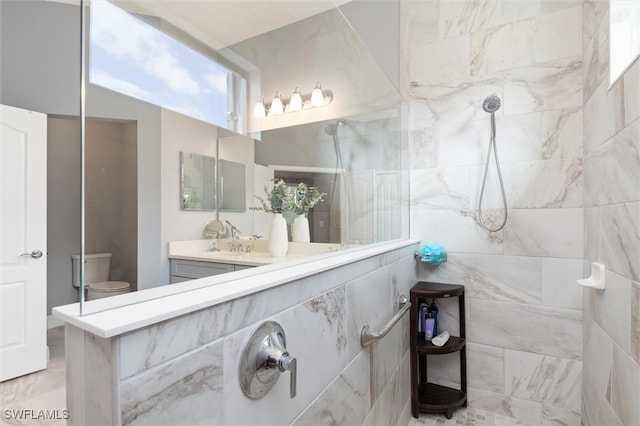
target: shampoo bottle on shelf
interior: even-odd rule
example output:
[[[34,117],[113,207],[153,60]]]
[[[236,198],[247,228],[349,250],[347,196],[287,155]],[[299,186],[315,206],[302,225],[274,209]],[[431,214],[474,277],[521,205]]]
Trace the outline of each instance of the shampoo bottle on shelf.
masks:
[[[435,299],[433,299],[431,304],[427,309],[427,313],[429,317],[434,319],[433,332],[433,336],[438,336],[439,314],[438,309],[435,302]]]

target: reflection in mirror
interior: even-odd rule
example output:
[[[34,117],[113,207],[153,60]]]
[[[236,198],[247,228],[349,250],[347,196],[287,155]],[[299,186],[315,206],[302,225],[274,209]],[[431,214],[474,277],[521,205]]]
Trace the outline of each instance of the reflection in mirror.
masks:
[[[610,0],[610,84],[613,84],[640,55],[640,1],[618,0]]]
[[[215,158],[203,155],[180,152],[181,206],[183,210],[215,210],[216,206],[216,187],[215,183],[216,171],[216,163]]]
[[[220,211],[237,212],[244,212],[246,209],[246,189],[245,166],[246,165],[232,161],[221,159],[219,160],[220,176],[219,194],[220,202]]]
[[[185,277],[172,281],[172,262],[180,257],[171,252],[172,243],[195,250],[185,254],[201,263],[225,265],[224,272],[270,264],[267,242],[272,215],[251,209],[275,176],[293,185],[304,182],[326,193],[324,200],[309,211],[310,243],[290,244],[291,259],[306,259],[318,255],[330,255],[343,248],[408,237],[408,199],[406,118],[404,101],[334,1],[292,2],[255,2],[256,10],[249,11],[237,0],[209,2],[155,2],[130,0],[109,2],[136,19],[116,22],[108,12],[91,12],[91,38],[110,31],[114,43],[102,45],[112,57],[101,64],[127,67],[133,75],[142,71],[157,73],[153,77],[168,83],[166,87],[177,101],[187,92],[212,90],[202,79],[201,68],[192,68],[190,62],[180,60],[166,36],[221,64],[243,79],[228,77],[225,85],[235,93],[246,91],[243,97],[226,102],[227,123],[215,124],[202,118],[199,104],[194,103],[178,111],[168,105],[97,85],[100,71],[89,64],[86,97],[87,115],[112,120],[126,120],[137,133],[137,277],[130,280],[134,289],[142,290],[197,277]],[[278,90],[287,101],[296,87],[311,88],[319,81],[334,97],[329,105],[281,115],[256,118],[242,113],[259,98],[271,99]],[[186,165],[197,171],[196,158],[215,157],[218,163],[218,188],[213,205],[205,203],[205,181],[195,182]],[[252,252],[229,255],[231,244],[230,232],[204,233],[203,228],[213,220],[241,229],[240,241],[244,251],[249,243]],[[155,58],[166,58],[165,67],[141,69],[155,61],[137,62],[127,56],[139,52],[155,52]],[[121,35],[132,33],[143,18],[148,35],[160,30],[164,36],[151,36],[139,43]],[[176,177],[176,160],[181,152],[192,157],[183,160],[185,178],[181,186]],[[122,87],[145,91],[122,73],[117,82]],[[238,172],[234,178],[227,169],[233,164]],[[277,267],[286,267],[287,258],[278,260]],[[183,205],[182,194],[189,193],[189,202]],[[179,206],[175,196],[181,193]]]

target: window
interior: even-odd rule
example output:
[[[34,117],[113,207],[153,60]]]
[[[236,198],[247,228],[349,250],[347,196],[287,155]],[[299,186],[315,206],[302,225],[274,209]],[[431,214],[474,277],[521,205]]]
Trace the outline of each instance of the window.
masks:
[[[237,109],[245,83],[242,77],[142,20],[105,0],[99,1],[93,0],[91,6],[89,82],[94,84],[201,120],[225,128],[240,131],[237,126],[243,113]]]
[[[610,0],[610,84],[613,84],[640,55],[640,2],[637,0]]]

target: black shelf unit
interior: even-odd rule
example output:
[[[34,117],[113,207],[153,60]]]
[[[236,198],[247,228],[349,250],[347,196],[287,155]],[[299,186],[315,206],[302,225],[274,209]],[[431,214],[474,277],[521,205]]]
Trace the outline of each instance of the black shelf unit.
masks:
[[[418,418],[420,412],[427,413],[444,413],[450,420],[454,410],[467,405],[465,320],[464,285],[446,284],[420,281],[410,291],[411,308],[410,313],[411,353],[411,401],[413,417]],[[441,347],[435,346],[429,341],[424,340],[424,334],[418,332],[419,308],[422,303],[430,303],[432,299],[445,298],[457,297],[458,301],[460,328],[459,336],[453,336]],[[449,354],[459,351],[461,384],[460,389],[456,389],[428,382],[427,373],[427,355]]]

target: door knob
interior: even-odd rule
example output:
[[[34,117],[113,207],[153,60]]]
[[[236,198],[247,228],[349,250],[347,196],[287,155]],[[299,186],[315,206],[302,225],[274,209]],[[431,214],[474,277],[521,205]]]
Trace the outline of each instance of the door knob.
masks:
[[[290,371],[290,398],[296,397],[297,363],[296,358],[291,356],[286,349],[286,337],[283,329],[280,324],[274,321],[266,321],[255,330],[244,349],[240,360],[239,373],[240,384],[243,391],[250,399],[261,399],[275,384],[283,371]]]
[[[39,250],[35,250],[29,253],[23,253],[19,256],[29,256],[33,258],[40,258],[43,256],[43,252]]]

